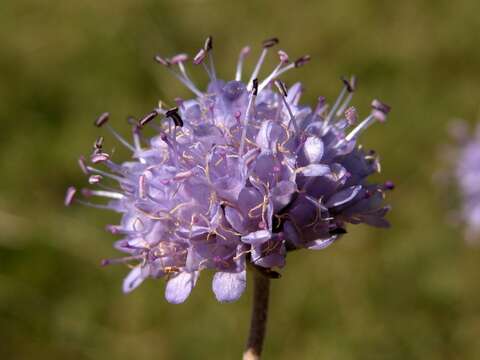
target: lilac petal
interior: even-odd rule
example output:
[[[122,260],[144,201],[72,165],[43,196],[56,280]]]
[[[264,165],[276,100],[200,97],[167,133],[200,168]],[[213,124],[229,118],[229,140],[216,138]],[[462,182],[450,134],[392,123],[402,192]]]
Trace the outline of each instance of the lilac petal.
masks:
[[[312,177],[323,176],[330,173],[331,171],[329,166],[328,165],[320,164],[311,164],[304,167],[297,169],[298,172],[303,175],[307,177]]]
[[[296,183],[289,181],[281,181],[272,189],[271,196],[273,201],[275,212],[280,210],[289,203],[293,194],[297,190]]]
[[[321,159],[323,155],[324,149],[324,145],[321,139],[315,136],[311,136],[306,139],[304,146],[304,152],[306,157],[310,164],[319,162]]]
[[[244,270],[237,273],[221,272],[215,273],[212,284],[212,288],[218,301],[223,302],[232,302],[237,300],[241,296],[244,291],[246,287],[246,271]]]
[[[136,288],[142,283],[145,278],[145,277],[142,273],[142,269],[140,265],[132,269],[128,275],[126,277],[123,282],[123,291],[124,293],[128,293],[132,291]]]
[[[177,304],[182,303],[187,299],[195,285],[196,281],[198,277],[198,272],[189,273],[183,272],[168,280],[165,292],[165,297],[168,302],[173,304]]]
[[[269,147],[270,134],[272,130],[272,125],[274,124],[270,121],[265,121],[261,126],[256,138],[256,142],[261,148],[268,149]]]
[[[288,90],[287,98],[286,99],[289,104],[291,104],[298,101],[298,95],[301,94],[302,89],[302,85],[300,82],[296,82],[298,83],[293,84]]]
[[[314,250],[320,250],[324,249],[332,244],[337,238],[337,236],[333,236],[327,239],[318,239],[307,243],[306,247],[309,249]]]
[[[281,268],[285,266],[285,255],[281,254],[269,254],[271,255],[264,256],[254,260],[254,263],[259,266],[267,268],[277,267]]]
[[[241,237],[241,241],[248,244],[255,245],[259,245],[270,239],[272,235],[270,231],[268,230],[258,230],[260,231],[253,232]]]
[[[245,230],[244,219],[242,215],[239,211],[234,208],[227,206],[226,206],[224,211],[225,213],[225,217],[227,221],[233,228],[235,230],[239,232],[244,232]]]
[[[296,246],[294,247],[302,247],[303,245],[301,242],[300,237],[295,227],[290,221],[286,221],[284,224],[284,235],[287,241],[294,245]]]
[[[352,186],[336,193],[327,201],[325,205],[328,207],[334,207],[342,205],[354,199],[361,190],[362,188],[361,184],[356,186]]]

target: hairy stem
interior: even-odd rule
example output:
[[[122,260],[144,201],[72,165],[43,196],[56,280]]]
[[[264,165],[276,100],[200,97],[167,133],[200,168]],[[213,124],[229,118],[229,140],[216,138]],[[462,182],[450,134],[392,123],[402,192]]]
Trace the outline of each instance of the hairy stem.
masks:
[[[266,331],[269,298],[270,282],[270,278],[258,271],[253,271],[254,279],[254,286],[252,310],[251,317],[250,330],[245,352],[243,355],[243,360],[256,360],[260,359],[261,354]]]

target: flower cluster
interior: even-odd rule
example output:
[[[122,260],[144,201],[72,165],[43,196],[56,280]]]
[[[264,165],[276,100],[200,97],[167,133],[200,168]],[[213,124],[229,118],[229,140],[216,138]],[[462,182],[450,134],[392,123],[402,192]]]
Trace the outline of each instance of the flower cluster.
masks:
[[[358,136],[373,123],[385,121],[390,108],[376,99],[372,103],[372,112],[360,122],[356,110],[350,104],[356,85],[355,78],[343,79],[344,87],[332,107],[321,96],[314,109],[299,104],[303,86],[297,82],[289,90],[278,78],[288,70],[301,67],[310,59],[306,55],[292,62],[284,51],[278,51],[279,63],[261,82],[257,78],[266,55],[279,40],[271,39],[264,41],[261,54],[249,79],[242,81],[242,69],[250,48],[241,49],[234,80],[224,81],[217,78],[212,56],[212,40],[210,36],[193,60],[194,64],[204,67],[211,80],[205,92],[199,91],[186,71],[187,55],[181,54],[168,59],[156,55],[155,59],[197,96],[190,100],[175,99],[177,107],[166,109],[161,104],[140,120],[133,122],[133,144],[121,137],[108,123],[108,112],[99,117],[95,124],[107,128],[119,142],[132,151],[132,161],[117,164],[103,149],[103,138],[97,139],[89,163],[82,157],[79,162],[90,183],[100,188],[81,190],[84,197],[100,196],[111,199],[107,204],[99,205],[77,198],[75,187],[68,188],[65,201],[67,205],[75,201],[120,212],[123,216],[120,224],[108,226],[110,232],[123,236],[114,246],[128,255],[123,258],[104,260],[104,264],[119,263],[135,264],[124,281],[123,290],[128,293],[148,277],[167,279],[166,298],[171,303],[181,303],[188,297],[203,269],[214,269],[213,290],[218,301],[229,302],[239,298],[246,286],[246,266],[250,265],[269,276],[279,274],[271,269],[285,266],[287,251],[304,248],[317,250],[327,247],[344,234],[348,223],[387,227],[389,223],[383,218],[390,208],[383,204],[384,192],[393,188],[393,183],[369,184],[367,178],[381,169],[375,152],[363,150],[357,143]],[[154,129],[156,135],[150,138],[145,137],[145,127]]]
[[[448,160],[448,170],[441,173],[442,179],[447,181],[448,185],[454,185],[456,194],[460,197],[461,209],[457,215],[452,217],[458,222],[465,225],[465,238],[468,243],[478,242],[480,238],[480,125],[477,125],[476,131],[473,132],[469,131],[469,126],[464,121],[456,120],[449,123],[449,128],[450,134],[454,141],[454,144],[447,147],[446,151],[442,151],[442,158]]]

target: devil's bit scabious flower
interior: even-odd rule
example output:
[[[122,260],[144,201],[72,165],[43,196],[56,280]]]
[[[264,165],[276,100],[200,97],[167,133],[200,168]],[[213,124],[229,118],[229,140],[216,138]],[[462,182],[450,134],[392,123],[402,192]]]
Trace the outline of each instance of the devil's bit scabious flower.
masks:
[[[480,125],[477,125],[476,129],[473,133],[469,130],[469,126],[464,121],[456,120],[449,123],[449,131],[454,141],[453,145],[448,146],[442,157],[448,159],[448,169],[441,174],[448,184],[453,184],[459,197],[461,208],[457,216],[453,216],[461,223],[465,226],[465,238],[468,243],[478,243],[480,240]]]
[[[393,188],[392,183],[372,184],[367,182],[368,176],[379,171],[379,161],[374,151],[365,151],[357,143],[358,136],[376,121],[384,122],[390,108],[376,99],[372,103],[372,112],[359,123],[357,111],[350,104],[356,85],[355,78],[343,79],[343,89],[331,108],[321,96],[314,109],[299,104],[303,86],[297,82],[289,90],[278,78],[287,71],[303,66],[311,58],[304,56],[292,62],[284,51],[278,51],[279,63],[263,80],[257,80],[264,59],[278,39],[266,40],[250,78],[242,80],[242,69],[250,48],[241,49],[234,80],[219,80],[212,59],[212,40],[209,36],[204,46],[193,59],[194,64],[203,66],[211,80],[205,92],[195,86],[186,70],[187,55],[181,54],[168,59],[158,56],[154,58],[184,84],[196,97],[188,100],[176,99],[177,108],[165,109],[161,104],[138,121],[131,121],[133,128],[133,144],[121,137],[108,123],[108,113],[102,114],[94,124],[99,127],[106,127],[121,144],[132,151],[132,160],[122,163],[114,162],[109,154],[103,150],[103,137],[96,140],[89,166],[83,156],[79,161],[81,169],[98,189],[84,189],[80,192],[86,198],[99,196],[110,199],[107,204],[99,205],[77,199],[75,187],[68,188],[65,201],[67,205],[75,201],[123,213],[120,225],[107,226],[110,231],[123,237],[114,246],[128,255],[123,258],[104,260],[104,264],[122,263],[135,264],[123,283],[123,291],[128,292],[134,289],[147,277],[167,279],[166,298],[170,303],[181,303],[188,297],[203,269],[214,269],[213,290],[218,300],[224,302],[236,301],[245,289],[247,263],[270,276],[277,274],[271,268],[283,268],[288,250],[300,249],[324,249],[344,234],[348,223],[386,227],[389,223],[383,218],[390,208],[383,205],[384,192]],[[148,126],[157,134],[147,139],[143,131]],[[115,190],[112,183],[119,183]]]

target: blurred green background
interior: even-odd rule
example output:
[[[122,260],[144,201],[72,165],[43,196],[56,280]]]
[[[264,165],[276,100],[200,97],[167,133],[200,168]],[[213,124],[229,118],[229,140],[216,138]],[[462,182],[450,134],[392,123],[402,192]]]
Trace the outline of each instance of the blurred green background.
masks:
[[[110,111],[117,128],[126,134],[125,116],[146,114],[160,98],[171,103],[174,97],[190,95],[165,70],[151,60],[156,51],[168,56],[178,52],[195,53],[207,35],[214,35],[216,64],[223,77],[232,77],[239,47],[249,43],[257,50],[262,39],[278,35],[282,47],[294,57],[308,52],[312,57],[310,64],[284,77],[288,84],[300,79],[307,88],[303,101],[313,103],[320,94],[332,101],[340,90],[339,76],[354,73],[359,77],[359,90],[353,101],[365,115],[371,98],[378,97],[394,108],[387,124],[374,126],[361,138],[364,145],[380,152],[384,171],[378,179],[394,179],[398,188],[388,197],[394,209],[388,217],[393,225],[391,231],[351,226],[349,235],[326,251],[291,253],[282,279],[274,282],[265,359],[480,359],[480,248],[466,246],[458,230],[448,226],[445,195],[432,185],[432,173],[438,169],[438,148],[446,139],[445,124],[453,117],[478,120],[480,68],[480,4],[479,0],[381,1],[211,1],[207,0],[143,1],[1,0],[0,11],[0,359],[239,359],[248,329],[251,287],[236,304],[218,304],[210,290],[210,274],[204,274],[185,305],[170,305],[163,299],[163,281],[149,281],[127,297],[121,293],[121,281],[127,270],[123,266],[99,267],[100,259],[120,255],[111,247],[115,237],[104,232],[104,224],[118,222],[118,215],[77,206],[66,209],[62,204],[66,186],[86,184],[76,163],[78,155],[88,152],[98,132],[91,123],[102,111]],[[198,83],[207,84],[203,72],[194,73]]]

